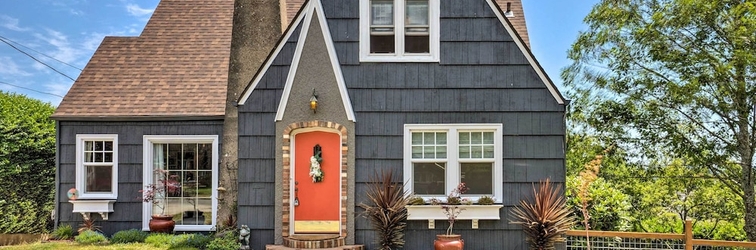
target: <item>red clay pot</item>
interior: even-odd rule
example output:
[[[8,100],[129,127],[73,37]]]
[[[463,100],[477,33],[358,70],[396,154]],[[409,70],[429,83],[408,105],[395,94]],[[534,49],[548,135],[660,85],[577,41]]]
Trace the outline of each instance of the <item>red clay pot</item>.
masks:
[[[437,235],[437,239],[434,242],[434,246],[435,250],[462,250],[464,247],[464,242],[460,235]]]
[[[151,232],[172,233],[174,229],[175,225],[175,221],[173,221],[173,217],[170,215],[152,215],[148,225]]]

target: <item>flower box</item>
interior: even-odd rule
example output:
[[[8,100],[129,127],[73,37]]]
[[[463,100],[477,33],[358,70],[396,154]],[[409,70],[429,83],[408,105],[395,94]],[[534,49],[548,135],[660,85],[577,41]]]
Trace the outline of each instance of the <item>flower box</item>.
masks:
[[[73,204],[73,213],[81,213],[85,220],[89,220],[90,216],[90,213],[99,213],[103,220],[108,220],[108,213],[114,212],[113,205],[115,202],[115,200],[70,200],[69,202]]]
[[[464,210],[457,216],[457,220],[500,220],[499,210],[504,206],[502,205],[452,205]],[[408,220],[448,220],[447,216],[443,213],[442,205],[409,205],[406,206],[408,213]]]

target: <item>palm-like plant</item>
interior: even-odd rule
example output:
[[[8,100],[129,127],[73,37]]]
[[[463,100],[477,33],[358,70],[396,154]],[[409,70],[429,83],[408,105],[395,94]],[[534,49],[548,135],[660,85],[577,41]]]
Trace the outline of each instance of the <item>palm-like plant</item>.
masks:
[[[511,210],[514,218],[511,223],[521,225],[527,237],[527,241],[532,249],[542,250],[547,249],[554,249],[554,243],[558,241],[564,241],[562,234],[573,226],[575,222],[570,210],[566,206],[566,201],[562,193],[562,189],[561,185],[553,186],[549,179],[544,180],[546,181],[541,181],[539,189],[533,187],[534,197],[533,201],[520,200],[520,205]]]
[[[406,227],[407,211],[405,207],[407,204],[407,195],[403,190],[402,185],[394,182],[394,176],[392,171],[382,171],[379,173],[375,173],[368,186],[367,195],[369,204],[361,203],[359,206],[365,210],[362,215],[370,220],[374,229],[378,231],[379,236],[376,241],[379,245],[379,249],[384,250],[395,249],[404,246],[404,230]]]

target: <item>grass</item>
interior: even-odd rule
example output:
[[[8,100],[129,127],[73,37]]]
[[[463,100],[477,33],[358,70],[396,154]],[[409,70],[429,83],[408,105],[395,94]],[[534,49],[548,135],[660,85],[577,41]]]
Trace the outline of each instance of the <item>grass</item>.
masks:
[[[44,250],[63,249],[86,250],[162,250],[168,248],[160,248],[147,244],[142,243],[120,244],[96,245],[81,245],[74,242],[53,242],[47,243],[35,242],[37,243],[32,243],[10,246],[2,246],[0,249],[5,250]],[[196,250],[196,248],[170,248],[173,250],[177,249],[186,250]]]

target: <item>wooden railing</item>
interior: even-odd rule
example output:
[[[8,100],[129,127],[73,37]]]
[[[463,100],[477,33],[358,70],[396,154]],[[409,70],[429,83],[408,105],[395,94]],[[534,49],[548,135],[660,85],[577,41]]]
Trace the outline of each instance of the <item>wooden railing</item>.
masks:
[[[601,247],[593,247],[593,249],[630,249],[634,248],[651,249],[682,249],[686,250],[701,249],[725,249],[729,248],[748,249],[756,249],[756,242],[723,241],[719,240],[713,240],[693,239],[692,222],[686,220],[683,234],[661,233],[644,233],[626,232],[571,230],[566,232],[567,236],[575,240],[567,242],[567,249],[584,249],[586,238],[604,239],[611,238],[614,240],[605,240]],[[597,243],[599,244],[603,242],[591,239],[592,244]],[[622,243],[628,242],[629,245],[619,246]],[[635,247],[633,244],[640,245]],[[612,245],[618,245],[616,248]]]

